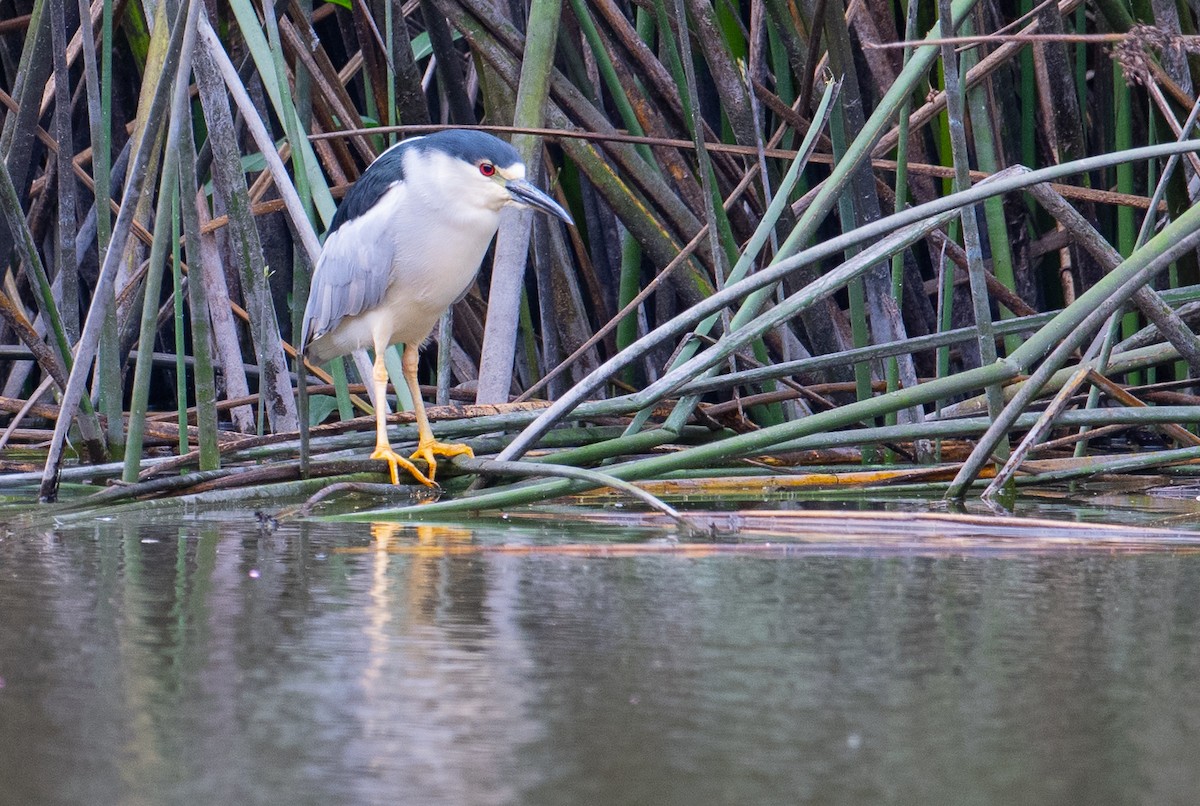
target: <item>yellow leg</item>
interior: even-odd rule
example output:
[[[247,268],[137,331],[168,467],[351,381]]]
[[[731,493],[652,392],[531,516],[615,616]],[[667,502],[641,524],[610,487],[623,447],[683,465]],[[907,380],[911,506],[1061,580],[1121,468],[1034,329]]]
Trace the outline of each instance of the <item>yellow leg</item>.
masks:
[[[419,435],[418,448],[409,458],[424,460],[428,466],[428,477],[431,481],[435,478],[437,467],[435,455],[450,457],[460,455],[473,456],[473,450],[466,444],[449,444],[436,441],[428,423],[418,382],[417,375],[419,354],[416,345],[406,345],[402,357],[403,374],[412,394]]]
[[[418,481],[427,486],[436,486],[432,480],[432,463],[430,476],[426,477],[412,462],[394,451],[391,447],[386,430],[385,400],[388,378],[384,357],[385,345],[381,347],[377,345],[375,359],[373,367],[374,397],[377,431],[377,440],[375,449],[370,458],[383,460],[388,463],[392,484],[399,485],[398,467],[403,467]]]

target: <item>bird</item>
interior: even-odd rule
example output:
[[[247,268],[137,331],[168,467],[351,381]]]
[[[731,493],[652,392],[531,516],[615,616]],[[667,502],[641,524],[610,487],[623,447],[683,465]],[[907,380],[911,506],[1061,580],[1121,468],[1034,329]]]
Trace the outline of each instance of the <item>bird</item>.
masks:
[[[334,215],[311,278],[310,290],[302,322],[301,343],[305,357],[318,365],[365,347],[375,350],[372,375],[376,422],[376,447],[370,458],[386,461],[393,484],[399,484],[399,467],[426,486],[436,486],[437,457],[474,456],[469,445],[437,442],[426,417],[417,377],[419,350],[444,312],[466,293],[498,228],[501,210],[507,206],[529,207],[575,224],[569,212],[526,178],[526,168],[518,151],[509,143],[480,130],[448,129],[400,141],[376,157],[347,193]],[[407,459],[392,449],[386,430],[384,403],[388,380],[384,359],[386,348],[403,342],[402,371],[413,398],[419,445]],[[429,473],[422,473],[413,462],[424,460]]]

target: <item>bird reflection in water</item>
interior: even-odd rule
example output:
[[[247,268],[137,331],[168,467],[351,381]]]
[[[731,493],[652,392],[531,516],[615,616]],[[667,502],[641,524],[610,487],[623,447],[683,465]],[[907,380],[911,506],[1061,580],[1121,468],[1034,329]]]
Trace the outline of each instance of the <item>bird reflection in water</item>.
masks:
[[[513,601],[515,579],[509,573],[496,574],[496,562],[479,553],[472,531],[453,527],[379,522],[371,525],[371,545],[352,548],[360,575],[367,584],[362,626],[365,655],[360,662],[361,718],[363,737],[370,737],[371,766],[384,771],[398,764],[456,803],[468,800],[467,792],[501,792],[500,802],[516,797],[513,785],[501,771],[511,768],[509,741],[531,738],[535,730],[525,717],[525,693],[505,668],[524,668],[530,663],[511,608],[496,603]],[[482,763],[476,750],[467,765],[459,756],[483,741],[490,749],[490,758]]]

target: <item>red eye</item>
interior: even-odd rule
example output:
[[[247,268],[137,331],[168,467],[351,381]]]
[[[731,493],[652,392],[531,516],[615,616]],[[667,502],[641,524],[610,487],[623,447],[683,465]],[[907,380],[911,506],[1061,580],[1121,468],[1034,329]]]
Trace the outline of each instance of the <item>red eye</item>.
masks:
[[[484,162],[479,165],[479,170],[482,175],[486,177],[492,177],[496,172],[495,166],[490,163]]]

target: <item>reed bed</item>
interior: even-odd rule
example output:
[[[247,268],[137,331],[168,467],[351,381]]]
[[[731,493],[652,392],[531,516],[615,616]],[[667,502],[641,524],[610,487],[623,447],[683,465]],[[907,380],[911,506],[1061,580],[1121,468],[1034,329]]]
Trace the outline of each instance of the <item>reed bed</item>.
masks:
[[[682,517],[660,497],[805,489],[904,489],[935,497],[1009,500],[1031,486],[1115,474],[1191,476],[1200,459],[1200,403],[1191,381],[1200,371],[1200,225],[1196,10],[1177,3],[949,0],[921,4],[776,0],[528,0],[355,0],[230,3],[0,0],[0,401],[0,494],[78,511],[175,496],[197,501],[281,500],[328,490],[378,490],[386,466],[364,459],[374,439],[364,355],[320,367],[300,362],[295,348],[311,270],[339,200],[374,156],[399,139],[441,127],[481,127],[513,140],[579,225],[537,219],[527,233],[504,229],[471,291],[446,316],[421,366],[435,432],[475,448],[440,474],[445,496],[389,490],[370,517],[402,518],[504,508],[610,487],[673,520]],[[416,440],[404,384],[390,401],[393,445]],[[310,456],[301,456],[300,426],[309,429]]]

